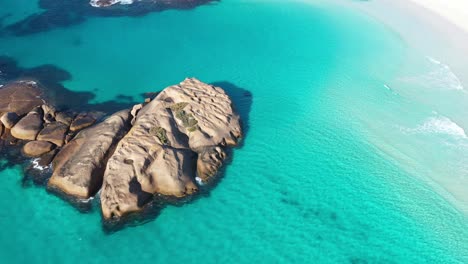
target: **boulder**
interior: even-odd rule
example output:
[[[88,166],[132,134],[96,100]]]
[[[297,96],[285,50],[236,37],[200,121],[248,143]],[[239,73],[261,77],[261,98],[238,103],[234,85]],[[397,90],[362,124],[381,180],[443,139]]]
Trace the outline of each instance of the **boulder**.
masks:
[[[68,131],[68,126],[60,122],[53,122],[51,123],[46,125],[37,136],[37,140],[47,141],[51,142],[60,147],[64,144],[65,137]]]
[[[12,82],[5,85],[0,89],[0,112],[6,113],[9,112],[13,112],[20,116],[24,115],[31,111],[32,109],[45,103],[43,92],[38,83],[34,81],[26,80],[22,80],[20,81]]]
[[[32,111],[15,124],[15,126],[11,130],[11,135],[17,139],[28,140],[35,140],[38,133],[42,130],[43,126],[43,121],[42,114],[36,111]]]
[[[73,120],[73,115],[72,113],[62,112],[57,112],[55,116],[55,120],[64,124],[68,126],[70,126]]]
[[[19,118],[17,114],[13,112],[9,112],[5,113],[1,116],[0,121],[6,128],[10,129],[18,122]]]
[[[81,113],[74,119],[70,126],[70,131],[74,132],[79,131],[92,125],[96,122],[96,118],[92,115],[87,113]]]
[[[55,145],[49,142],[45,141],[30,141],[23,146],[23,152],[26,156],[33,157],[38,157],[51,151],[55,148]]]
[[[86,199],[96,194],[101,187],[104,170],[107,160],[112,153],[119,140],[123,137],[130,127],[131,116],[128,109],[116,113],[100,123],[77,134],[74,139],[64,146],[54,159],[53,164],[54,171],[48,183],[48,187],[52,189],[57,189],[64,193],[80,199]]]

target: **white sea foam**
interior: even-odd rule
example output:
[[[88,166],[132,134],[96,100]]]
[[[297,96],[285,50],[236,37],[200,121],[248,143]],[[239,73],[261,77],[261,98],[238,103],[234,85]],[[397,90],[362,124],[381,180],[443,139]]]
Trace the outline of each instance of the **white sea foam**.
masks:
[[[51,166],[41,166],[39,163],[40,158],[36,158],[31,160],[32,167],[37,170],[44,171],[51,169]]]
[[[201,186],[205,185],[204,184],[201,178],[197,176],[198,177],[195,177],[196,182]]]
[[[86,199],[78,199],[79,202],[85,203],[92,202],[90,201],[94,200],[95,197],[93,196],[91,197],[90,197]]]
[[[401,128],[402,132],[413,134],[442,134],[454,136],[460,138],[468,138],[463,128],[450,119],[444,116],[437,116],[435,117],[431,117],[425,120],[423,124],[419,125],[415,128]]]
[[[428,82],[429,85],[434,85],[440,88],[452,90],[464,90],[463,86],[460,80],[451,69],[449,66],[433,58],[428,56],[427,58],[434,66],[432,70],[422,77],[423,79]]]
[[[119,4],[126,5],[133,4],[134,0],[112,0],[107,3],[106,4],[106,5],[110,5]],[[104,5],[100,4],[100,0],[90,0],[90,5],[94,7],[101,7]]]

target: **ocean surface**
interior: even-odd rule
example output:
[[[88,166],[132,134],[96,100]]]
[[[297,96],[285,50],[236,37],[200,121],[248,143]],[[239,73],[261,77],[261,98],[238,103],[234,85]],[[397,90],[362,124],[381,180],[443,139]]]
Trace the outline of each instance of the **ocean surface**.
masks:
[[[24,73],[43,65],[41,74],[77,94],[69,100],[110,109],[142,100],[141,93],[157,91],[191,76],[221,86],[231,94],[245,124],[246,136],[216,187],[207,195],[179,207],[166,206],[155,219],[112,233],[103,232],[98,202],[90,213],[81,213],[69,204],[38,186],[24,180],[21,166],[6,166],[0,172],[0,259],[2,263],[441,263],[468,263],[468,226],[465,176],[468,172],[468,140],[460,113],[467,89],[440,59],[421,54],[390,29],[373,18],[330,1],[267,1],[223,0],[191,10],[169,10],[136,17],[89,17],[80,23],[20,36],[0,35],[0,55],[9,56]],[[36,0],[3,0],[0,4],[1,25],[7,26],[41,10]]]

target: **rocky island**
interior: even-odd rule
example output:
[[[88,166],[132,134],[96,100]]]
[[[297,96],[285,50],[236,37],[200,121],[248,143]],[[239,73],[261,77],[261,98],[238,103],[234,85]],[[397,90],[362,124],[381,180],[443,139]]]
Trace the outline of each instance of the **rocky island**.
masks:
[[[9,83],[0,88],[0,133],[2,145],[21,147],[24,156],[38,158],[38,164],[52,167],[51,176],[47,183],[48,189],[74,202],[84,202],[97,195],[99,195],[103,218],[107,221],[117,221],[128,215],[141,211],[156,197],[165,197],[172,199],[180,199],[196,194],[201,186],[211,182],[215,178],[226,159],[229,148],[236,146],[242,137],[242,133],[239,115],[234,111],[231,99],[222,88],[206,84],[192,77],[176,85],[165,88],[153,98],[148,98],[142,103],[107,116],[97,112],[87,112],[77,113],[57,110],[48,99],[44,89],[39,82],[28,80],[21,80]]]

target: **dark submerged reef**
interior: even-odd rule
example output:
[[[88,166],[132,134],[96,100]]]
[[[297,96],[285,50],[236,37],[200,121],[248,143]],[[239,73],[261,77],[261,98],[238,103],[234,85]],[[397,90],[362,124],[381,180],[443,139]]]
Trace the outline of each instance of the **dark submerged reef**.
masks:
[[[29,79],[36,80],[47,88],[46,94],[50,100],[58,109],[63,110],[86,111],[99,111],[107,113],[112,113],[122,109],[129,108],[138,103],[132,96],[121,95],[117,95],[115,99],[99,103],[90,103],[97,95],[90,91],[83,92],[81,91],[73,91],[63,86],[62,82],[69,80],[73,77],[69,72],[54,65],[48,64],[30,68],[25,68],[19,67],[15,59],[7,56],[0,56],[0,85],[16,79]]]
[[[8,25],[4,25],[3,34],[12,34],[18,36],[31,34],[74,25],[84,22],[90,17],[119,17],[124,16],[135,17],[142,16],[154,12],[159,12],[170,9],[179,9],[181,10],[192,9],[198,6],[217,2],[220,0],[183,0],[161,1],[147,0],[137,1],[130,5],[121,5],[119,4],[108,7],[97,8],[90,5],[88,0],[68,0],[64,1],[48,0],[40,0],[39,5],[44,11],[30,15],[24,19],[13,24]],[[2,19],[0,17],[0,27]]]

